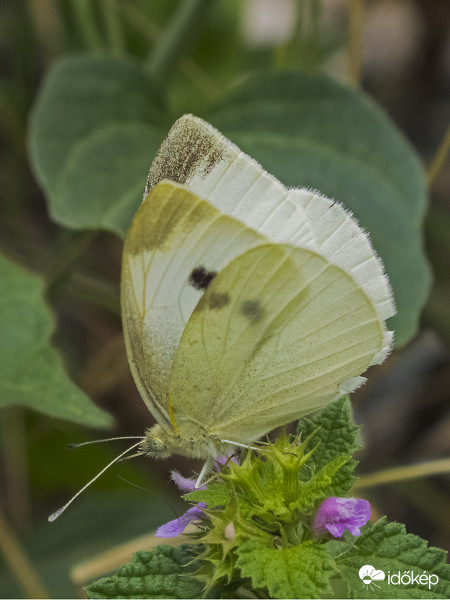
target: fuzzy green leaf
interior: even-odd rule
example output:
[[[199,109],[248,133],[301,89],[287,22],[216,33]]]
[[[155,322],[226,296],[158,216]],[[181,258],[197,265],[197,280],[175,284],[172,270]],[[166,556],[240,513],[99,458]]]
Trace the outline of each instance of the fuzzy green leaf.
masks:
[[[446,552],[434,547],[427,547],[427,542],[416,535],[406,533],[404,525],[395,522],[389,523],[383,518],[361,535],[352,549],[337,559],[338,570],[348,587],[350,598],[450,598],[450,565],[445,564]],[[375,580],[367,585],[363,583],[359,576],[359,571],[365,564],[385,573],[385,580]],[[416,577],[434,575],[436,579],[421,580]],[[402,577],[406,572],[403,581],[397,583],[397,573]],[[407,576],[413,576],[417,580],[411,583]],[[393,582],[388,580],[394,576]]]
[[[111,417],[101,410],[71,381],[64,368],[60,357],[50,343],[50,338],[55,326],[54,318],[44,299],[44,283],[39,277],[26,271],[0,255],[0,284],[2,292],[0,298],[0,406],[23,405],[48,415],[88,426],[105,427],[111,425]]]
[[[420,313],[429,291],[430,275],[424,254],[422,228],[426,202],[426,186],[423,168],[415,152],[390,120],[366,94],[317,72],[281,71],[261,74],[244,82],[205,116],[210,122],[287,186],[314,188],[341,202],[354,213],[364,228],[369,231],[375,248],[382,258],[393,287],[398,313],[389,323],[396,333],[396,343],[403,344],[415,334]]]
[[[270,459],[263,462],[255,458],[253,465],[248,474],[248,482],[250,486],[241,483],[238,489],[240,492],[240,508],[243,514],[248,518],[256,515],[265,519],[273,519],[273,515],[282,516],[288,511],[285,501],[283,485],[283,475],[280,466],[274,461]]]
[[[204,585],[190,575],[199,567],[193,560],[193,555],[188,544],[175,547],[161,545],[150,551],[141,551],[133,554],[132,562],[126,564],[113,576],[101,579],[89,585],[85,590],[88,599],[119,598],[123,599],[174,598],[196,598],[201,597]]]
[[[238,555],[237,564],[243,576],[251,579],[253,586],[257,589],[268,589],[271,598],[320,598],[331,592],[329,580],[335,571],[334,563],[332,558],[322,545],[309,541],[303,543],[299,546],[285,549],[268,548],[263,542],[257,539],[251,539],[240,546],[237,551]]]
[[[299,420],[298,429],[302,439],[312,436],[307,445],[309,451],[318,444],[307,464],[317,472],[335,458],[344,455],[352,455],[361,448],[355,441],[360,429],[353,421],[351,402],[347,397],[343,397],[309,418],[303,418]],[[334,475],[332,483],[327,491],[325,496],[346,496],[356,480],[353,473],[358,461],[351,458]],[[300,475],[305,476],[307,471],[303,470]]]
[[[37,178],[47,195],[51,216],[56,222],[73,229],[106,229],[123,236],[141,200],[148,169],[169,125],[166,118],[163,98],[160,89],[140,63],[129,58],[106,55],[83,55],[61,59],[51,68],[39,94],[31,115],[29,144],[31,164]]]
[[[197,490],[184,495],[184,498],[190,502],[205,502],[209,508],[213,508],[217,506],[225,505],[229,503],[231,496],[231,489],[225,485],[221,484],[210,484],[206,490]]]
[[[350,456],[338,456],[327,464],[315,475],[309,481],[300,482],[300,491],[298,499],[293,503],[291,507],[306,512],[319,502],[328,497],[333,486],[333,482],[336,475],[351,458]]]

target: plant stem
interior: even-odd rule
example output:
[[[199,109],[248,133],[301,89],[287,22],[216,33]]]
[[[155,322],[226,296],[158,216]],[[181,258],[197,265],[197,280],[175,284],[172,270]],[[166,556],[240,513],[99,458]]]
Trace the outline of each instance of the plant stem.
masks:
[[[214,99],[220,91],[214,82],[200,66],[194,61],[188,57],[180,59],[179,68],[180,72],[193,83],[197,86],[198,90],[206,97],[210,99]],[[129,2],[125,2],[120,6],[125,19],[151,42],[156,45],[162,37],[162,33],[156,24],[142,11]]]
[[[294,546],[297,546],[300,542],[300,540],[297,533],[297,524],[293,523],[284,523],[284,530],[285,530],[288,542]]]
[[[85,253],[98,236],[98,231],[84,231],[80,232],[74,232],[70,233],[63,247],[58,249],[58,253],[56,259],[47,272],[45,277],[48,291],[51,292],[55,289],[57,285]]]
[[[294,65],[309,68],[316,66],[319,55],[321,0],[298,0],[297,5],[297,12],[296,23],[294,27],[294,35],[291,45],[292,61]]]
[[[350,0],[349,15],[349,26],[347,51],[348,55],[348,66],[350,82],[356,87],[360,87],[361,77],[361,36],[363,12],[363,0]]]
[[[450,148],[450,123],[442,141],[434,157],[428,170],[427,177],[427,181],[429,188],[441,169],[449,152]]]
[[[14,532],[7,522],[2,512],[0,510],[0,550],[21,588],[29,598],[50,598],[50,596],[42,583],[38,574],[20,544]]]
[[[96,274],[77,271],[73,271],[70,282],[65,286],[64,291],[70,295],[73,295],[92,306],[96,306],[120,317],[119,287],[107,281],[100,279]]]
[[[122,54],[125,50],[125,46],[124,35],[121,21],[119,17],[119,10],[117,0],[101,0],[101,7],[109,45],[115,54]]]
[[[8,513],[13,524],[20,531],[25,531],[30,525],[30,503],[29,480],[24,413],[23,407],[12,406],[2,412],[1,426],[4,451],[5,497],[7,501]]]
[[[92,10],[92,0],[72,0],[71,6],[86,45],[89,50],[97,50],[102,48],[103,44],[97,29],[94,24],[94,20]]]
[[[368,475],[361,476],[354,486],[355,489],[365,488],[408,480],[417,478],[450,473],[450,458],[442,459],[415,464],[402,467],[398,467],[384,470]]]
[[[154,75],[160,78],[167,78],[171,73],[176,63],[184,53],[189,42],[193,36],[193,32],[197,29],[200,21],[203,18],[207,8],[212,4],[213,0],[184,0],[178,9],[175,13],[161,39],[154,49],[148,60],[148,68]]]
[[[64,36],[64,24],[57,6],[58,0],[27,0],[26,4],[33,30],[37,38],[39,44],[43,49],[48,58],[58,56],[62,53],[62,49]]]

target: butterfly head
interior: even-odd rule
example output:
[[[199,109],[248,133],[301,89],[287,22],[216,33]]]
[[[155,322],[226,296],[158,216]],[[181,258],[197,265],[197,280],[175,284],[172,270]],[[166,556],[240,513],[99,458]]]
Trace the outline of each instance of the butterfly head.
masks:
[[[171,455],[173,451],[167,434],[158,423],[146,431],[144,438],[140,446],[140,448],[145,455],[154,458],[166,458]]]

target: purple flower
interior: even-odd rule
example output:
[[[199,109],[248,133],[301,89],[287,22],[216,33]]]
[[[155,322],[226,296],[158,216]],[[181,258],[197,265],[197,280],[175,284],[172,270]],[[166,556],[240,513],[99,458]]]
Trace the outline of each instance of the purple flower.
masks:
[[[194,506],[193,506],[185,513],[180,517],[169,522],[159,527],[155,533],[155,537],[162,537],[164,538],[175,537],[183,533],[188,524],[192,521],[197,520],[204,515],[202,508],[206,507],[205,503],[201,502]]]
[[[186,478],[181,475],[176,471],[171,471],[171,478],[177,486],[181,491],[187,493],[195,491],[196,489],[195,487],[196,479],[192,478]],[[207,489],[205,485],[202,485],[197,488],[199,490],[203,490]]]
[[[206,516],[202,509],[206,507],[205,503],[201,502],[187,510],[182,516],[167,523],[159,527],[155,533],[155,537],[162,537],[164,538],[175,537],[183,533],[185,529],[190,522]],[[180,490],[186,493],[198,490],[204,490],[208,488],[204,485],[195,488],[196,478],[185,478],[176,471],[172,471],[171,478]],[[229,460],[228,456],[222,456],[215,459],[215,468],[219,471],[221,466],[226,465]],[[235,457],[230,459],[237,463]]]
[[[335,537],[341,537],[346,529],[354,536],[358,536],[361,534],[360,529],[369,519],[371,511],[369,502],[363,499],[353,498],[347,498],[329,497],[321,503],[313,521],[313,530],[316,536],[322,535],[328,531]]]

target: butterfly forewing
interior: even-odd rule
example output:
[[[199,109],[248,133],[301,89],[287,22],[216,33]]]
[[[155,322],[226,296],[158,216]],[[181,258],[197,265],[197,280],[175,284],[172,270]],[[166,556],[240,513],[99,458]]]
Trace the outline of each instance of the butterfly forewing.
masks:
[[[259,244],[266,242],[265,238],[240,222],[225,215],[205,201],[176,184],[164,182],[153,189],[141,206],[127,235],[123,254],[121,300],[125,339],[130,366],[137,386],[144,400],[161,425],[169,427],[168,398],[169,385],[174,355],[184,329],[197,303],[217,272],[238,255]]]
[[[367,236],[359,226],[355,218],[339,204],[311,190],[301,188],[288,190],[273,176],[205,121],[191,115],[185,115],[174,124],[162,145],[150,170],[147,185],[148,190],[162,179],[168,178],[179,182],[227,214],[234,216],[269,238],[271,242],[286,243],[317,252],[352,276],[368,296],[374,306],[380,320],[385,320],[395,313],[391,290],[381,262],[376,255]],[[387,332],[380,356],[374,357],[374,362],[381,362],[390,349],[392,335]]]

